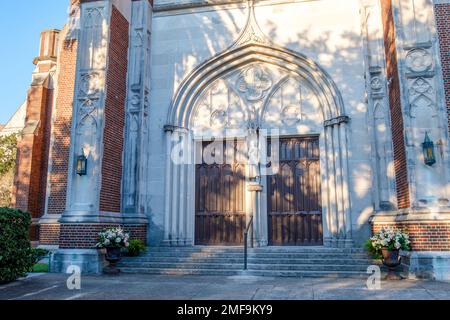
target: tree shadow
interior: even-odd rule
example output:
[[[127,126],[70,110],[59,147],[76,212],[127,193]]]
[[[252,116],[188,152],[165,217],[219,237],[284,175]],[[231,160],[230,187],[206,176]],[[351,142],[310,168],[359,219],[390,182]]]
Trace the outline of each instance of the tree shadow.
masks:
[[[368,122],[371,117],[367,100],[368,91],[366,77],[366,67],[364,41],[360,27],[356,30],[344,30],[338,33],[331,29],[320,34],[314,31],[314,25],[299,24],[299,31],[292,34],[290,39],[283,44],[285,48],[306,55],[327,71],[336,84],[343,98],[347,115],[351,118],[348,137],[350,174],[348,178],[352,204],[358,203],[352,209],[352,223],[355,233],[363,233],[361,237],[370,236],[369,216],[355,222],[363,211],[368,210],[374,212],[373,186],[370,152],[371,148]],[[171,99],[158,99],[158,108],[168,109],[174,95],[180,84],[192,70],[228,48],[237,40],[239,33],[245,25],[246,8],[244,4],[240,7],[215,11],[211,8],[195,9],[191,12],[177,13],[176,22],[180,32],[177,36],[181,42],[172,41],[168,44],[160,39],[169,35],[163,31],[166,26],[162,21],[166,18],[162,13],[155,19],[158,29],[154,29],[153,48],[157,45],[164,45],[166,49],[160,48],[153,57],[153,66],[158,65],[152,80],[153,87],[152,92]],[[271,40],[284,39],[277,22],[271,18],[264,17],[266,34]],[[169,82],[162,86],[157,82],[159,69],[170,73]],[[161,129],[161,135],[151,141],[161,146],[158,150],[163,150],[164,134]],[[294,4],[300,6],[309,4],[307,2]],[[166,24],[176,20],[167,19]],[[260,6],[256,10],[257,20]],[[162,61],[164,69],[160,69]],[[315,53],[312,58],[309,53]],[[360,177],[367,174],[367,178]],[[166,179],[162,175],[160,180]],[[161,126],[166,123],[160,122]]]

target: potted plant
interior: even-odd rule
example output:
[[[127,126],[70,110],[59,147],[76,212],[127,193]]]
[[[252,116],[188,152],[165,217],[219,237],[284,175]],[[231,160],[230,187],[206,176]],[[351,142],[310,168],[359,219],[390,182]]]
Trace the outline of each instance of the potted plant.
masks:
[[[395,268],[401,264],[400,250],[406,251],[410,251],[410,242],[408,234],[399,230],[395,230],[392,228],[383,228],[372,237],[371,237],[366,246],[369,251],[374,255],[374,258],[381,259],[383,263],[388,269],[388,274],[386,278],[392,280],[401,278],[395,274]]]
[[[117,227],[119,228],[109,228],[100,233],[99,232],[99,237],[97,247],[102,249],[106,249],[105,259],[109,262],[109,267],[105,268],[104,272],[110,274],[116,274],[121,271],[116,267],[117,263],[121,260],[122,254],[121,252],[123,248],[127,248],[129,245],[129,234],[124,232],[123,228]]]

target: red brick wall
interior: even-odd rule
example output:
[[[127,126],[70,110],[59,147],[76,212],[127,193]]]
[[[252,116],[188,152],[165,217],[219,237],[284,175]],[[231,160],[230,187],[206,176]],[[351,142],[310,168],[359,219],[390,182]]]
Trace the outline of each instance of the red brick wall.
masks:
[[[50,176],[50,189],[48,201],[48,214],[60,214],[65,210],[66,200],[66,191],[67,187],[70,141],[74,91],[76,73],[77,45],[76,41],[65,42],[59,57],[60,72],[57,81],[58,90],[56,100],[56,112],[53,127],[53,144],[50,152],[52,161]]]
[[[28,90],[27,101],[26,122],[28,125],[37,124],[34,132],[24,132],[22,138],[18,140],[17,150],[16,171],[14,180],[13,199],[12,203],[14,207],[30,212],[33,218],[38,219],[44,214],[44,206],[46,194],[46,189],[47,155],[49,140],[49,123],[48,119],[51,118],[52,102],[52,90],[47,89],[44,83],[34,85]],[[38,232],[35,224],[33,225],[30,234],[32,241],[38,240],[37,236]]]
[[[397,230],[402,230],[410,235],[411,247],[413,251],[450,251],[450,222],[422,222],[424,223],[417,222],[413,223],[383,224],[373,224],[373,233],[380,231],[383,228],[391,227]]]
[[[404,132],[404,128],[401,101],[400,81],[398,71],[398,64],[396,46],[396,37],[391,0],[382,0],[382,17],[384,29],[384,38],[387,61],[387,75],[391,82],[389,90],[389,95],[391,116],[394,154],[394,163],[396,178],[397,195],[398,207],[401,209],[410,207],[410,202],[407,167]]]
[[[42,166],[42,157],[45,147],[45,128],[47,116],[47,111],[52,108],[48,104],[52,93],[42,85],[31,87],[28,93],[26,122],[30,124],[34,122],[39,124],[34,132],[24,133],[18,144],[17,159],[16,161],[17,165],[14,186],[13,205],[17,208],[31,212],[34,218],[39,218],[41,214],[40,207],[41,184],[42,174],[41,170]]]
[[[435,4],[435,12],[437,27],[440,43],[440,51],[442,64],[444,84],[445,88],[446,103],[449,116],[449,131],[450,129],[450,3],[446,4]]]
[[[58,224],[44,224],[39,226],[39,241],[40,245],[58,245],[59,243],[60,231],[60,225]]]
[[[62,224],[61,229],[60,248],[81,249],[95,248],[98,238],[98,234],[107,228],[114,227],[118,227],[118,225],[94,224]],[[147,225],[128,225],[126,226],[122,226],[127,233],[129,233],[132,240],[140,240],[146,243],[147,239]]]
[[[113,6],[111,21],[108,74],[106,79],[107,91],[105,110],[105,126],[103,136],[103,143],[102,178],[100,196],[100,211],[120,213],[121,208],[121,191],[122,169],[122,153],[124,142],[124,134],[126,91],[127,66],[128,62],[129,23],[117,9]]]

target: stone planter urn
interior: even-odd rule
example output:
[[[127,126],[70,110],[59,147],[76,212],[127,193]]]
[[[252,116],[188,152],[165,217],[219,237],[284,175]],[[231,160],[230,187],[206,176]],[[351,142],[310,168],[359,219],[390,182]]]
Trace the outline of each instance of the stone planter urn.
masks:
[[[105,258],[109,263],[109,265],[104,269],[104,273],[109,274],[116,274],[120,273],[120,270],[116,267],[117,263],[121,260],[122,256],[120,247],[107,247],[106,250]]]
[[[401,264],[401,261],[400,250],[390,250],[386,247],[387,248],[382,248],[381,251],[383,259],[382,261],[384,265],[388,268],[388,275],[386,276],[386,280],[401,280],[402,278],[398,275],[396,274],[395,269],[397,267]]]

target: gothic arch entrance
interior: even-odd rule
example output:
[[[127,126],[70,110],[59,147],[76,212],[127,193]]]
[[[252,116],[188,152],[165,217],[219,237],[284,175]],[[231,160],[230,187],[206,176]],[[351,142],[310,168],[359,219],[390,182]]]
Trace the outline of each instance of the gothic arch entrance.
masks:
[[[243,226],[253,216],[254,237],[258,245],[279,244],[283,245],[324,244],[328,246],[351,246],[351,215],[348,186],[347,126],[349,119],[346,115],[340,94],[332,80],[322,68],[306,57],[269,42],[259,30],[252,11],[247,26],[239,39],[232,47],[196,68],[182,83],[169,111],[166,128],[167,146],[165,228],[165,241],[167,245],[216,244],[211,239],[218,239],[217,244],[241,244],[239,236]],[[276,137],[281,139],[292,138],[300,144],[314,137],[314,149],[309,157],[299,153],[289,158],[292,175],[287,173],[279,189],[273,183],[273,174],[267,178],[255,173],[252,165],[247,165],[243,188],[221,189],[220,184],[240,185],[241,180],[233,181],[237,174],[232,169],[236,162],[221,167],[206,165],[201,151],[205,141],[217,141],[221,144],[228,139],[246,141],[249,146],[249,137],[258,131],[260,144],[265,146]],[[288,199],[284,205],[273,210],[277,203],[270,199],[274,192]],[[306,206],[300,202],[305,200],[304,192],[314,192],[315,196],[305,197],[318,203]],[[308,175],[312,177],[306,189],[298,185]],[[215,193],[222,193],[225,203],[217,204],[218,198],[211,197]],[[280,237],[274,227],[282,222],[281,230],[289,231]],[[236,191],[243,192],[242,204],[236,204]],[[205,207],[205,201],[216,201],[215,206]],[[210,227],[212,219],[218,219],[215,230]],[[307,229],[300,218],[309,220]],[[290,223],[284,216],[295,215]],[[254,192],[256,182],[260,187],[260,192]],[[216,189],[208,191],[204,188],[214,185]],[[284,186],[292,187],[289,192]],[[212,179],[206,173],[211,172]]]

